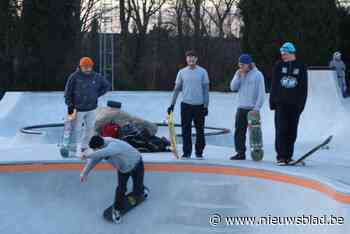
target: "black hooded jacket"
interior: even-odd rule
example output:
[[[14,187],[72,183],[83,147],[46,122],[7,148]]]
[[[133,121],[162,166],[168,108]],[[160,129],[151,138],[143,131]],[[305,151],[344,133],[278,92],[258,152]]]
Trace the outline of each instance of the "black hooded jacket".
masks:
[[[270,98],[270,107],[273,111],[281,105],[288,105],[292,108],[296,108],[296,110],[302,112],[304,109],[306,103],[308,90],[308,77],[307,70],[306,66],[299,61],[295,60],[295,61],[286,62],[280,61],[275,65],[274,70],[274,75],[271,83]]]

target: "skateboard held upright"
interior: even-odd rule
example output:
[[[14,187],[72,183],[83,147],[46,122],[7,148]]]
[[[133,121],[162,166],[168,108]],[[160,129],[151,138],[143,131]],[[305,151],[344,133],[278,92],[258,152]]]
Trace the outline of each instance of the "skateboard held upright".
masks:
[[[174,122],[173,118],[173,114],[172,112],[169,114],[167,114],[167,122],[169,130],[169,135],[171,146],[171,150],[176,158],[179,159],[179,156],[177,151],[176,142],[176,135]]]
[[[263,146],[263,140],[261,126],[261,121],[259,112],[255,111],[249,111],[248,114],[248,122],[249,142],[250,146],[251,156],[254,161],[258,161],[262,160],[264,155]]]
[[[72,133],[74,122],[76,118],[76,110],[74,110],[73,114],[67,116],[65,120],[64,125],[63,135],[62,142],[60,146],[60,153],[62,157],[66,158],[70,156],[70,152],[72,151],[71,146],[72,137]]]

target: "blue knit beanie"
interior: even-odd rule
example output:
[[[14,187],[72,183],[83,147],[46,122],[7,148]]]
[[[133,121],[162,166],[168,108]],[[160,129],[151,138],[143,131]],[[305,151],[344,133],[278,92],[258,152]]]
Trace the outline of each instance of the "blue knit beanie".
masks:
[[[252,60],[251,56],[248,54],[241,54],[239,58],[239,63],[244,64],[252,64],[253,61]]]
[[[286,53],[293,54],[296,52],[296,49],[293,43],[289,42],[285,42],[287,43],[284,43],[280,49],[281,54],[282,53]]]

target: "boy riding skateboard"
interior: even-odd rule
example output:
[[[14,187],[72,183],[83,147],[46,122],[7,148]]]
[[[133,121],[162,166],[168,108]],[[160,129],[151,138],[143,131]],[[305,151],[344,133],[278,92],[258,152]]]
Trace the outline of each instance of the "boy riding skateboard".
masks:
[[[145,192],[148,192],[144,188],[144,166],[141,154],[139,151],[124,141],[112,138],[103,138],[99,136],[93,136],[90,141],[89,146],[94,152],[82,155],[82,160],[87,160],[87,163],[81,173],[81,182],[86,182],[89,172],[100,162],[104,160],[111,164],[118,172],[118,185],[116,189],[112,213],[112,218],[115,223],[120,222],[121,216],[121,212],[124,208],[125,194],[127,190],[127,184],[130,176],[132,177],[133,185],[133,195],[137,198],[145,197]]]
[[[229,159],[234,160],[246,160],[246,155],[245,153],[246,149],[246,136],[248,124],[248,113],[250,112],[257,115],[263,105],[265,98],[265,89],[264,78],[263,74],[259,71],[253,63],[251,56],[248,54],[242,54],[239,58],[239,68],[236,72],[231,82],[230,87],[233,92],[238,92],[238,108],[236,114],[235,124],[234,139],[235,144],[236,154]]]

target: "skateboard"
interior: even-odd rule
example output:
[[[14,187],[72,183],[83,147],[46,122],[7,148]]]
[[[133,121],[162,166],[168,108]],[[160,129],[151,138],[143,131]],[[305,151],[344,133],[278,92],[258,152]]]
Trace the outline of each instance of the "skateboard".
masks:
[[[120,218],[133,209],[145,201],[149,196],[149,190],[146,186],[145,188],[145,192],[144,196],[137,198],[134,196],[132,192],[128,193],[125,197],[124,205],[122,210],[118,211],[120,212]],[[114,223],[112,217],[113,204],[106,209],[104,210],[103,215],[104,219],[110,222]]]
[[[169,113],[171,114],[167,114],[167,122],[169,130],[169,135],[171,146],[171,150],[176,158],[178,159],[180,158],[177,151],[176,140],[176,135],[174,122],[173,117],[173,112]]]
[[[328,145],[331,141],[333,137],[332,135],[328,137],[322,142],[322,143],[316,146],[306,153],[300,157],[300,158],[293,162],[288,164],[285,165],[287,166],[294,166],[298,164],[305,166],[305,164],[304,160],[319,150],[323,148]]]
[[[76,118],[76,110],[74,110],[73,114],[69,115],[67,115],[66,119],[65,117],[63,135],[62,142],[60,146],[60,153],[62,157],[66,158],[70,156],[70,152],[72,152],[71,146],[70,146],[72,138],[72,133],[74,122]]]
[[[261,121],[259,112],[255,111],[249,111],[247,116],[248,122],[249,142],[250,146],[251,156],[254,161],[260,161],[262,160],[264,155],[263,146],[263,140],[261,126]]]

